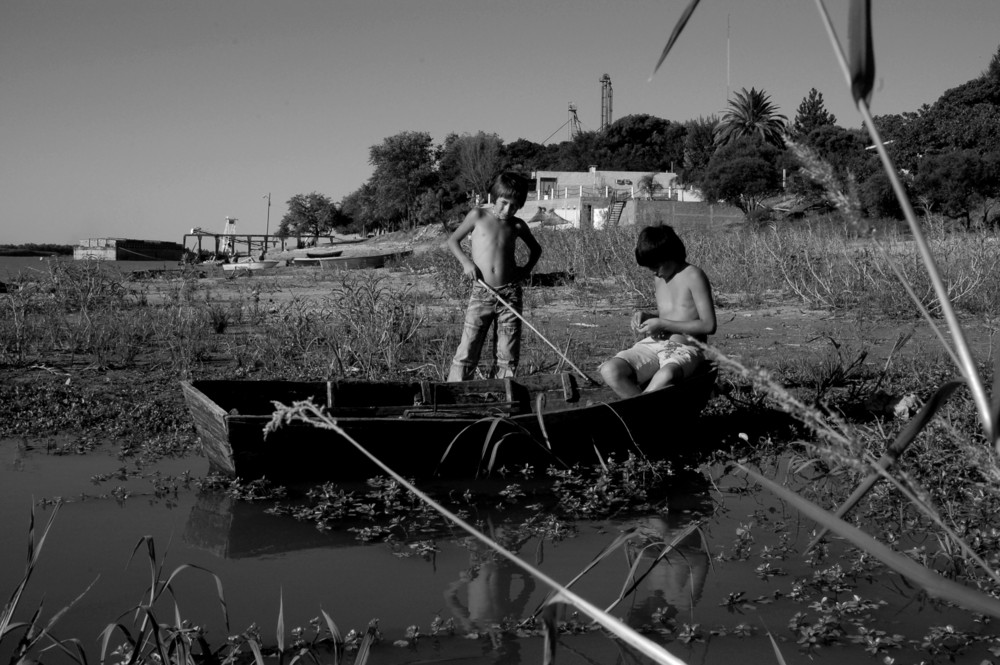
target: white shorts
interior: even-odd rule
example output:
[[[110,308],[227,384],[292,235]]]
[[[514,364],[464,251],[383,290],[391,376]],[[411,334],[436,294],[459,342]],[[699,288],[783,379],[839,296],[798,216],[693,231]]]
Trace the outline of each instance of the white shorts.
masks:
[[[704,352],[698,347],[683,344],[669,340],[656,340],[650,336],[641,340],[629,349],[617,353],[615,357],[625,361],[636,371],[637,383],[641,385],[648,383],[656,372],[663,367],[672,364],[678,366],[685,378],[691,376],[705,359]]]

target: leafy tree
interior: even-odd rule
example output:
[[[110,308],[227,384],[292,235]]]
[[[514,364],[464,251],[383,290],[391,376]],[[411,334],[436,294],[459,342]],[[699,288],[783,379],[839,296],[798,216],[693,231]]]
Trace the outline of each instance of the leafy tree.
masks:
[[[864,180],[859,182],[858,194],[863,213],[868,217],[902,219],[904,216],[888,176],[880,169]],[[909,195],[909,179],[905,177],[901,180]]]
[[[281,220],[277,230],[277,235],[284,237],[291,235],[311,235],[315,237],[330,233],[341,219],[339,211],[333,202],[328,197],[315,192],[308,194],[298,194],[291,197],[287,202],[288,210]]]
[[[782,152],[774,146],[755,138],[741,138],[723,147],[713,155],[700,181],[696,183],[707,201],[723,201],[738,208],[748,217],[762,207],[763,201],[781,192],[781,173],[779,162]]]
[[[791,128],[791,133],[797,138],[806,137],[817,128],[836,125],[836,117],[825,108],[823,95],[813,87],[800,104],[795,118]]]
[[[370,229],[378,228],[379,224],[374,212],[375,206],[373,187],[368,182],[361,187],[347,195],[342,200],[340,206],[340,212],[345,221],[344,229],[349,232],[355,232],[364,234]]]
[[[381,145],[371,147],[369,161],[375,169],[369,181],[375,216],[390,229],[403,224],[414,226],[417,200],[428,189],[437,190],[437,174],[434,167],[436,157],[430,133],[408,131],[386,138]]]
[[[921,161],[919,171],[914,181],[914,189],[917,195],[947,216],[963,220],[966,228],[971,228],[973,212],[978,212],[981,223],[985,224],[991,209],[1000,197],[1000,153],[991,153],[983,157],[976,150],[963,150],[928,157]]]
[[[875,117],[874,121],[881,137],[886,144],[886,148],[895,165],[900,169],[907,172],[915,170],[918,162],[924,151],[922,136],[924,123],[919,112],[906,112],[901,114],[893,114]]]
[[[536,170],[540,170],[540,160],[545,151],[544,145],[521,138],[504,146],[504,154],[505,170],[509,170],[526,175]]]
[[[933,104],[922,106],[919,111],[887,116],[879,116],[875,120],[883,139],[887,141],[890,155],[901,169],[912,172],[919,170],[919,161],[925,156],[963,150],[973,150],[982,155],[1000,151],[1000,48],[988,68],[977,78],[945,91]]]
[[[591,131],[587,132],[581,132],[571,141],[567,141],[557,144],[552,152],[548,153],[549,161],[545,170],[571,171],[587,171],[591,165],[596,165],[600,164],[602,140],[598,132]]]
[[[925,154],[958,150],[974,150],[980,154],[1000,150],[1000,103],[980,102],[969,105],[952,104],[940,101],[923,113],[919,127],[920,151]]]
[[[495,134],[489,134],[481,131],[473,135],[465,134],[460,136],[450,135],[442,149],[440,172],[443,180],[446,172],[451,176],[449,180],[454,186],[453,190],[469,192],[480,195],[485,200],[495,178],[504,169],[503,141]]]
[[[724,146],[738,139],[756,136],[766,143],[777,146],[782,146],[787,118],[779,113],[777,108],[763,90],[759,91],[752,87],[748,92],[744,87],[740,92],[735,93],[735,98],[729,101],[729,106],[724,112],[721,120],[716,128],[714,141],[717,146]]]
[[[713,115],[687,121],[684,125],[686,129],[683,147],[683,160],[679,175],[684,182],[695,183],[699,181],[716,149],[714,141],[714,130],[720,121]]]
[[[427,225],[435,222],[444,220],[444,210],[443,201],[445,197],[444,190],[440,189],[436,191],[430,190],[424,191],[418,198],[413,212],[414,218],[415,225]]]
[[[683,143],[686,130],[683,125],[646,114],[637,114],[623,117],[611,124],[598,138],[598,146],[603,155],[597,163],[606,170],[646,171],[663,172],[670,171],[672,165],[681,166],[683,159]]]
[[[806,136],[801,138],[801,142],[813,150],[819,159],[829,164],[839,185],[845,189],[852,178],[865,177],[880,166],[872,153],[865,150],[867,144],[866,137],[862,130],[848,130],[835,125],[820,125]],[[799,164],[793,164],[788,181],[789,190],[794,193],[812,199],[825,199],[824,185],[815,182],[809,177],[801,173]]]
[[[997,50],[992,57],[990,62],[983,74],[983,78],[989,78],[1000,82],[1000,45]]]

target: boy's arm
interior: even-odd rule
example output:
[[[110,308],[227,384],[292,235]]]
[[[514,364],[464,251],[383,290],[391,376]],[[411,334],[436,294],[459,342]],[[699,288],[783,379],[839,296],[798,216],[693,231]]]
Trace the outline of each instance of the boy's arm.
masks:
[[[529,279],[532,270],[541,256],[542,250],[541,246],[534,237],[526,223],[525,224],[522,220],[518,226],[518,234],[525,243],[529,251],[529,256],[527,261],[523,266],[519,268],[519,281]]]
[[[461,242],[474,230],[477,219],[477,210],[473,209],[449,237],[447,243],[449,248],[462,265],[464,275],[473,280],[477,280],[482,279],[482,273],[469,255],[465,253],[461,246]]]

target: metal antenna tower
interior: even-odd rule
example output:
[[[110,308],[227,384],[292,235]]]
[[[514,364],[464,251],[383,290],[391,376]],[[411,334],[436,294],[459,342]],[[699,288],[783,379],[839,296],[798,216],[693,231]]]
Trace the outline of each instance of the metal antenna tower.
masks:
[[[574,103],[570,102],[568,108],[569,120],[568,118],[569,132],[569,139],[573,140],[576,136],[580,134],[582,130],[580,121],[577,114],[577,108]]]
[[[601,85],[601,118],[600,131],[605,131],[612,122],[612,113],[613,93],[610,76],[606,73],[600,79]]]

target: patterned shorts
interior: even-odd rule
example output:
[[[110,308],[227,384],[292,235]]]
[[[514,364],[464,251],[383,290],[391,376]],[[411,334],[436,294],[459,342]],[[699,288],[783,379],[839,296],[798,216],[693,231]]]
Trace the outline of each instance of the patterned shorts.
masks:
[[[654,374],[661,368],[670,364],[677,365],[681,370],[684,377],[690,377],[705,359],[704,354],[700,348],[668,340],[657,340],[649,336],[641,340],[629,349],[617,353],[615,357],[625,360],[636,372],[637,382],[641,385],[648,383]]]

